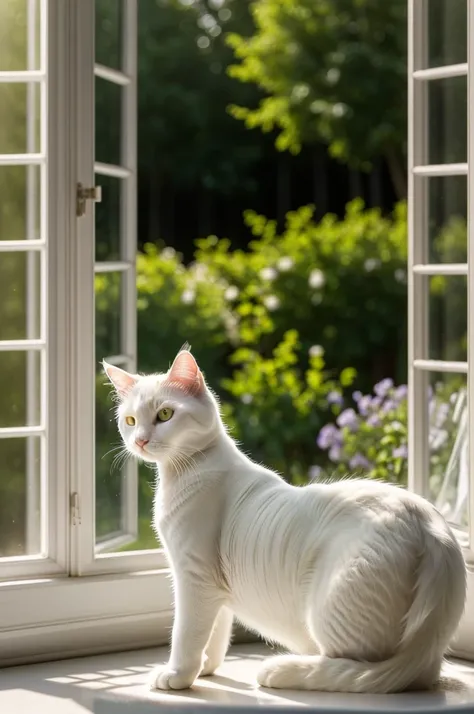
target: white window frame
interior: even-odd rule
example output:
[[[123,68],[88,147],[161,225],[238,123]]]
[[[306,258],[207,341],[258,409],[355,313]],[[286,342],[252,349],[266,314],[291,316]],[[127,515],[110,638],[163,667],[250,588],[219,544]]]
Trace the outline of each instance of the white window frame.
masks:
[[[474,100],[474,0],[466,0],[468,11],[468,63],[427,69],[429,0],[408,0],[408,68],[409,104],[408,159],[409,166],[408,205],[409,256],[408,263],[408,324],[409,390],[408,403],[409,435],[408,486],[413,491],[425,496],[430,463],[426,403],[430,372],[448,372],[468,375],[468,405],[469,463],[474,464],[474,341],[474,171],[467,166],[474,167],[474,113],[468,112],[468,155],[464,163],[433,165],[428,164],[429,123],[427,91],[428,82],[467,75],[468,107]],[[467,175],[468,181],[468,264],[430,264],[427,227],[428,211],[427,177],[445,177]],[[445,361],[428,359],[429,351],[429,298],[426,280],[421,277],[431,275],[468,276],[468,362]],[[468,596],[465,614],[453,647],[457,655],[474,658],[474,470],[469,469],[469,534],[459,533],[468,569]]]
[[[55,437],[49,440],[47,522],[50,528],[51,558],[22,558],[0,563],[0,666],[107,650],[163,644],[168,640],[172,618],[172,600],[169,575],[161,550],[101,555],[95,553],[94,472],[95,453],[94,394],[96,366],[94,326],[94,206],[89,202],[84,217],[76,218],[76,185],[94,186],[94,173],[111,169],[94,164],[94,0],[42,0],[47,41],[41,71],[31,73],[30,80],[49,82],[49,92],[43,91],[44,102],[47,96],[47,122],[43,131],[44,145],[49,144],[47,154],[11,157],[7,161],[42,165],[47,173],[48,199],[42,210],[42,241],[28,246],[46,256],[44,238],[48,236],[48,262],[43,275],[48,288],[48,392],[47,429]],[[123,230],[134,235],[136,188],[134,148],[125,143],[122,150],[128,178],[128,187],[121,217]],[[134,315],[130,315],[123,339],[124,352],[133,364],[135,357]],[[128,114],[124,117],[130,136],[136,132],[135,106],[128,101]],[[126,288],[128,305],[136,285],[132,269]],[[26,249],[25,244],[1,242],[0,250]],[[135,263],[135,244],[130,242],[124,260]],[[44,334],[28,346],[33,349],[43,348]],[[136,0],[124,3],[128,13],[136,12]],[[129,35],[127,40],[133,44],[137,38]],[[40,428],[34,427],[26,433],[36,433]],[[80,505],[80,515],[72,506]],[[80,499],[70,502],[75,493]],[[18,347],[12,344],[0,348]]]

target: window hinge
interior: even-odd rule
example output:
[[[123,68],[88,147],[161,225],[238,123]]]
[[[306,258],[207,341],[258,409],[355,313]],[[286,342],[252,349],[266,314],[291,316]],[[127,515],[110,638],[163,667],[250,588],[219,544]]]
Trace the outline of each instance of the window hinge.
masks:
[[[76,491],[70,495],[70,505],[71,517],[72,525],[80,525],[81,523],[80,504],[79,499],[79,495]]]
[[[101,186],[88,187],[84,187],[82,183],[78,183],[76,191],[76,216],[80,217],[84,215],[86,211],[86,201],[91,200],[95,202],[101,202],[102,197],[101,192]]]

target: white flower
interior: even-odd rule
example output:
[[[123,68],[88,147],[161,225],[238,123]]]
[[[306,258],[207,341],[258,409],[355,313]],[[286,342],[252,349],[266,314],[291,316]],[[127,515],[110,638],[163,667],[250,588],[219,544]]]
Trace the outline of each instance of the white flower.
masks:
[[[340,70],[337,68],[332,68],[327,71],[326,78],[327,82],[331,85],[335,85],[339,80],[340,76]]]
[[[195,291],[190,289],[184,290],[181,296],[181,301],[185,304],[191,304],[194,302],[195,298]]]
[[[236,300],[239,294],[239,291],[237,287],[233,285],[230,285],[225,291],[224,295],[226,300],[231,301]]]
[[[278,297],[274,295],[270,295],[265,297],[263,301],[265,305],[269,311],[273,311],[277,309],[280,305],[280,301]]]
[[[262,269],[259,274],[261,279],[270,281],[275,279],[277,276],[277,272],[274,268],[270,267],[265,267],[267,268]]]
[[[394,276],[397,281],[401,283],[407,282],[406,281],[406,271],[400,268],[395,271]]]
[[[243,394],[241,397],[241,401],[245,404],[250,404],[253,400],[253,396],[250,394]]]
[[[372,258],[368,259],[364,262],[364,267],[366,271],[367,272],[371,272],[377,268],[380,267],[380,260]]]
[[[312,357],[319,357],[323,356],[324,352],[323,346],[319,345],[314,345],[310,347],[309,351],[309,355]]]
[[[318,269],[313,269],[310,274],[308,281],[310,287],[314,289],[319,289],[323,287],[325,283],[325,279],[324,275],[322,271]]]
[[[282,272],[286,272],[290,270],[291,270],[294,265],[294,261],[288,256],[283,256],[278,260],[277,265],[278,269]]]
[[[161,257],[166,260],[167,260],[171,259],[175,257],[176,253],[175,249],[171,247],[167,247],[163,249],[161,253]]]

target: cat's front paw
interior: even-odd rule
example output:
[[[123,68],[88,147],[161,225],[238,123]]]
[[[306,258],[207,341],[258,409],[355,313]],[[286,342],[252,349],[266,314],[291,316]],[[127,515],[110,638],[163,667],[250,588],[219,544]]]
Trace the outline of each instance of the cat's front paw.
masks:
[[[190,688],[194,682],[195,678],[194,673],[187,672],[178,670],[174,670],[165,665],[161,665],[152,670],[149,680],[149,686],[151,690],[180,690]]]

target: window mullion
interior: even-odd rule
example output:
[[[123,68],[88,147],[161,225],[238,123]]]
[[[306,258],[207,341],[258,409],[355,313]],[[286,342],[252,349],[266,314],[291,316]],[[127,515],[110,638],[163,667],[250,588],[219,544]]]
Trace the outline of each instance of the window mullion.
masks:
[[[427,53],[427,11],[426,0],[409,0],[409,25],[408,84],[409,91],[408,166],[408,329],[408,385],[409,389],[408,408],[409,449],[408,468],[408,483],[410,488],[419,493],[424,493],[427,478],[429,461],[426,404],[428,385],[428,373],[415,369],[415,360],[427,355],[428,335],[428,299],[426,283],[421,276],[414,273],[413,266],[427,263],[427,204],[426,185],[422,177],[415,175],[414,168],[427,162],[427,83],[414,80],[414,72],[424,66]]]
[[[472,110],[474,99],[474,9],[472,0],[468,4],[468,96],[468,165],[470,169],[468,173],[468,286],[468,382],[469,455],[468,459],[470,479],[469,488],[470,493],[469,502],[469,522],[470,550],[474,552],[474,411],[474,278],[473,270],[474,264],[474,175],[473,171],[474,163],[474,114]]]

